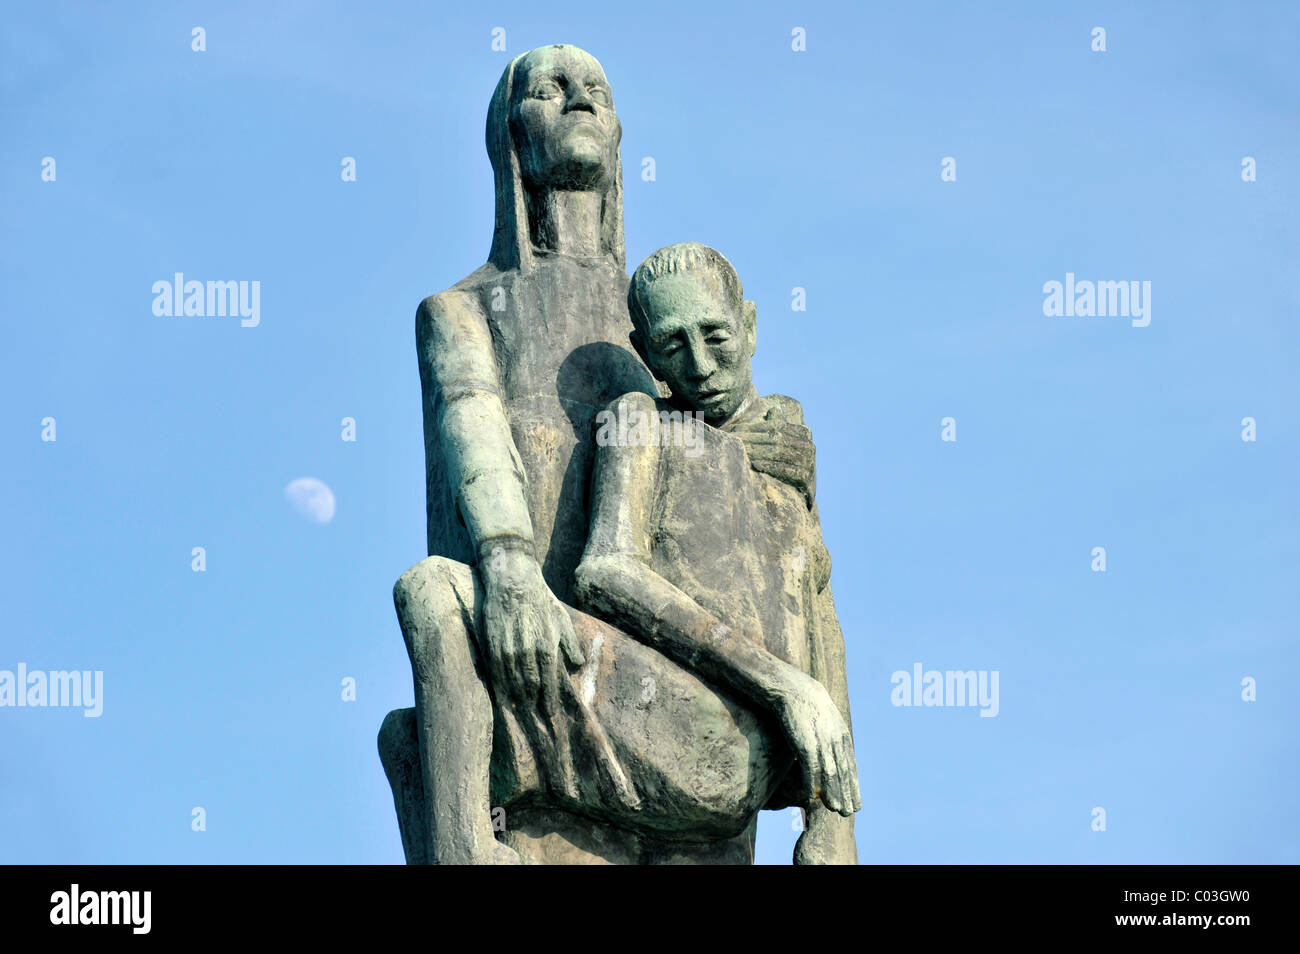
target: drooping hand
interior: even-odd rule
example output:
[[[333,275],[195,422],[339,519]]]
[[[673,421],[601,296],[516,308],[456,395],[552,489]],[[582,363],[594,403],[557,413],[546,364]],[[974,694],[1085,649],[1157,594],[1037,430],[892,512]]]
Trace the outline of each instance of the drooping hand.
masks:
[[[498,698],[509,698],[549,779],[567,794],[577,795],[561,709],[561,688],[571,690],[563,661],[576,668],[586,661],[567,609],[551,592],[532,553],[522,549],[490,546],[478,565],[484,593],[482,616],[484,641],[490,677]]]
[[[802,800],[811,802],[819,799],[831,810],[847,817],[861,808],[856,762],[851,734],[837,707],[824,686],[811,676],[795,670],[779,694],[776,713],[795,753],[802,773],[801,790]]]

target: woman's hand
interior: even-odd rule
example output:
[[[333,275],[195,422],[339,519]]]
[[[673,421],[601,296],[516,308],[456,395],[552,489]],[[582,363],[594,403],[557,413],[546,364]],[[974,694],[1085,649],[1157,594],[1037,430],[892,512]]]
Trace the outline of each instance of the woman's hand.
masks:
[[[810,430],[802,424],[787,422],[770,413],[761,420],[737,424],[729,431],[741,440],[744,445],[752,467],[756,470],[774,477],[803,493],[810,504],[815,493],[815,449]]]
[[[499,697],[509,698],[551,780],[568,795],[576,793],[561,707],[561,687],[572,690],[560,654],[575,668],[586,661],[567,609],[551,592],[531,551],[505,547],[489,548],[478,566],[484,593],[482,629],[491,683]]]

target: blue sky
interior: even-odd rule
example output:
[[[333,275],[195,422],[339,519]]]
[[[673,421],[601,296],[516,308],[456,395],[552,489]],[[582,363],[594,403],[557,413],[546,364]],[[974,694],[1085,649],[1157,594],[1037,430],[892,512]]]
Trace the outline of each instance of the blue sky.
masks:
[[[493,192],[482,132],[488,99],[508,57],[549,42],[577,43],[604,63],[623,123],[628,264],[673,241],[703,241],[730,257],[759,310],[758,388],[799,398],[818,444],[820,507],[844,632],[864,803],[856,828],[863,862],[1300,862],[1297,815],[1300,568],[1297,210],[1300,11],[1287,4],[751,4],[715,7],[670,2],[592,12],[505,2],[475,9],[425,4],[38,4],[11,8],[0,44],[2,404],[0,668],[103,670],[104,715],[92,720],[70,709],[0,708],[0,862],[400,862],[395,814],[373,741],[383,714],[412,700],[408,662],[390,602],[392,581],[424,555],[422,434],[412,318],[417,303],[483,264],[490,241]],[[180,272],[193,279],[260,281],[260,321],[154,317],[152,284]],[[892,672],[924,668],[999,671],[1000,713],[891,705]],[[1043,284],[1081,279],[1151,281],[1151,322],[1043,316]],[[282,489],[301,476],[330,485],[338,515],[322,526],[293,511]],[[787,863],[795,836],[787,812],[762,817],[759,860]],[[340,181],[342,157],[356,158],[357,182]],[[942,158],[955,158],[957,181],[940,181]],[[190,570],[194,546],[206,548],[207,571]],[[356,419],[356,442],[340,440],[342,418]],[[206,29],[206,52],[191,50],[192,27]],[[206,809],[207,831],[191,831],[193,807]],[[1242,418],[1256,418],[1257,441],[1242,441]],[[1090,569],[1095,546],[1106,547],[1107,571]],[[807,311],[791,310],[792,288],[806,289]],[[506,54],[490,49],[496,26],[506,28]],[[792,28],[806,29],[807,50],[791,50]],[[57,441],[41,441],[43,418],[55,418]],[[1095,26],[1106,28],[1106,52],[1091,50]],[[1243,678],[1256,679],[1257,701],[1242,701]],[[950,415],[958,440],[939,439]]]

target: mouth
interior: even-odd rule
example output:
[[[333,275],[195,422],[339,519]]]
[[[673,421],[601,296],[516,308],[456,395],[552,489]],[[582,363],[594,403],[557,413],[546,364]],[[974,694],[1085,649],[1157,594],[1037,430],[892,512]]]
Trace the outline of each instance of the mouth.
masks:
[[[718,403],[727,397],[728,392],[724,390],[713,390],[711,391],[702,391],[696,392],[693,396],[694,402],[701,405],[713,405]]]
[[[567,127],[571,130],[587,129],[597,133],[603,134],[604,128],[596,119],[581,115],[570,118]]]

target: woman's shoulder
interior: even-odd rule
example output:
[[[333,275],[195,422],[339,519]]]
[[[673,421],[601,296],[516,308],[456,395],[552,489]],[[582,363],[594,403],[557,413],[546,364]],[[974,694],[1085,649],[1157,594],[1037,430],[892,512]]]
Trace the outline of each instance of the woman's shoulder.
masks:
[[[444,290],[425,297],[417,307],[417,331],[426,329],[429,325],[451,317],[482,316],[484,312],[484,295],[491,295],[491,288],[500,286],[502,278],[500,271],[489,263]]]

